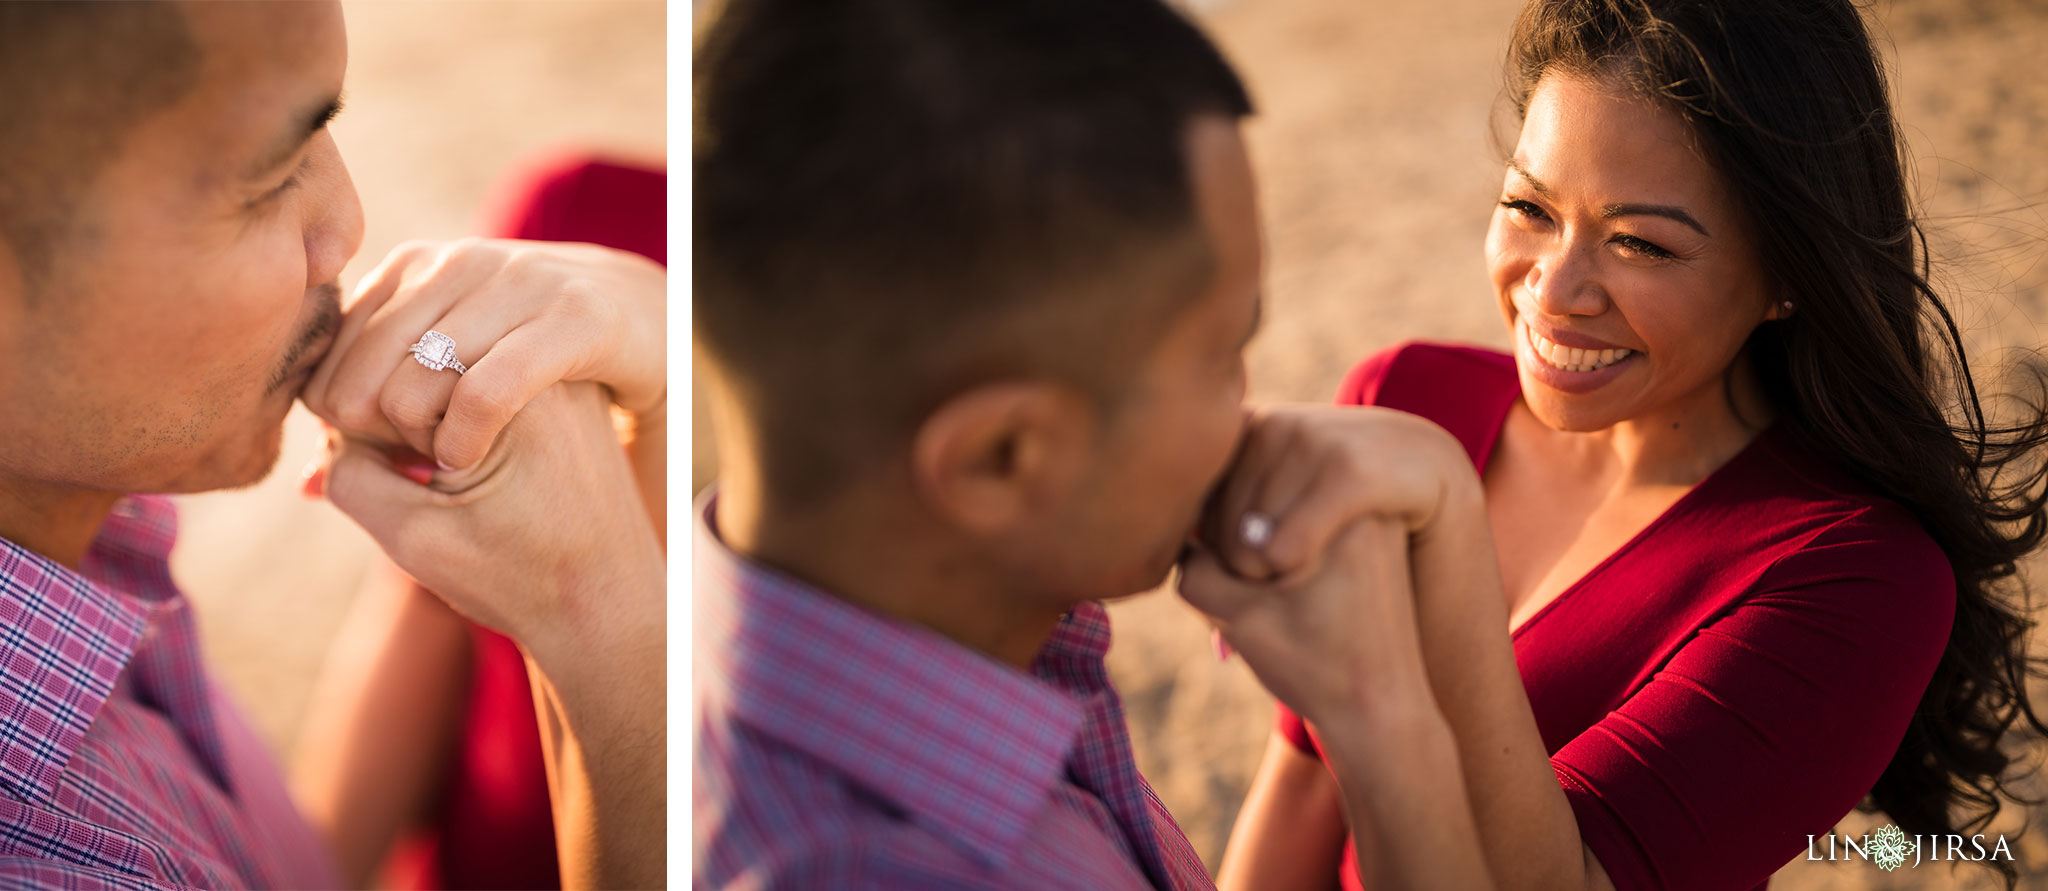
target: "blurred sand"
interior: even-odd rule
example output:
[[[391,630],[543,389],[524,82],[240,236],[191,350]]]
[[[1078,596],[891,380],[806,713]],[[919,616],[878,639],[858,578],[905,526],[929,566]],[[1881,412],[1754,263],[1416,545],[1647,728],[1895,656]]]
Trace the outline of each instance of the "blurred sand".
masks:
[[[459,0],[455,2],[347,2],[345,7],[351,54],[346,83],[346,109],[332,129],[360,193],[367,222],[365,243],[342,279],[350,287],[401,240],[472,235],[479,204],[506,169],[541,152],[564,148],[605,149],[617,157],[661,163],[665,155],[665,7],[657,0]],[[196,606],[209,660],[268,741],[282,754],[291,750],[314,675],[376,549],[364,534],[324,502],[307,502],[298,494],[299,470],[317,456],[322,438],[318,423],[300,407],[288,418],[282,458],[272,476],[252,489],[180,498],[182,530],[173,569]]]
[[[1207,25],[1249,81],[1261,113],[1250,129],[1270,244],[1268,325],[1250,350],[1254,401],[1325,401],[1352,361],[1401,339],[1424,337],[1506,346],[1481,263],[1481,243],[1501,173],[1488,125],[1499,94],[1502,55],[1518,0],[1350,3],[1339,0],[1228,0],[1197,4]],[[1935,249],[1947,263],[1939,270],[1981,368],[1990,367],[2003,347],[2043,345],[2048,277],[2048,80],[2039,72],[2048,48],[2048,3],[2041,0],[1881,0],[1873,6],[1893,48],[1893,83]],[[1270,701],[1239,662],[1216,664],[1201,624],[1171,597],[1153,593],[1118,603],[1111,667],[1125,698],[1142,769],[1213,868],[1270,726]],[[1942,866],[1929,865],[1889,875],[1863,863],[1793,863],[1773,883],[1781,890],[1950,886]],[[2024,842],[2012,835],[2013,851],[2036,871],[2028,887],[2048,887],[2048,846],[2037,828]],[[701,487],[713,467],[700,414],[693,481]],[[1884,823],[1853,815],[1837,831],[1859,834]],[[2011,806],[1994,831],[2012,832],[2022,810]],[[2035,697],[2048,710],[2048,689]]]

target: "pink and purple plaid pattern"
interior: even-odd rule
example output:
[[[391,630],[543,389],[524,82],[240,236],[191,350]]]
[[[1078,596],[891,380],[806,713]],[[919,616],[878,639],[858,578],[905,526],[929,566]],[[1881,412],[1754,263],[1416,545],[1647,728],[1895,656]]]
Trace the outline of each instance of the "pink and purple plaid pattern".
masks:
[[[1103,666],[1111,631],[1102,606],[1084,603],[1064,618],[1027,676],[923,629],[879,617],[733,554],[710,531],[714,494],[697,505],[693,553],[696,603],[694,817],[695,887],[717,889],[1079,889],[1212,889],[1206,870],[1134,764],[1120,702]]]
[[[0,887],[83,889],[247,888],[255,887],[326,888],[341,884],[328,852],[291,803],[271,754],[204,672],[191,611],[170,576],[167,559],[176,536],[175,510],[167,498],[124,498],[103,527],[80,573],[0,539]]]

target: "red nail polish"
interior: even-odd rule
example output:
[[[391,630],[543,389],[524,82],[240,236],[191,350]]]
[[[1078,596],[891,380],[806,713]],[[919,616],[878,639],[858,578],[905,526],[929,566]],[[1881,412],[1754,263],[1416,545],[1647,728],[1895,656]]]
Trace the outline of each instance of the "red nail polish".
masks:
[[[420,485],[425,486],[430,484],[434,472],[434,468],[423,465],[413,465],[409,464],[399,466],[399,471],[408,478]]]
[[[324,496],[324,487],[326,472],[323,467],[307,475],[302,486],[302,494],[309,498],[318,498]]]

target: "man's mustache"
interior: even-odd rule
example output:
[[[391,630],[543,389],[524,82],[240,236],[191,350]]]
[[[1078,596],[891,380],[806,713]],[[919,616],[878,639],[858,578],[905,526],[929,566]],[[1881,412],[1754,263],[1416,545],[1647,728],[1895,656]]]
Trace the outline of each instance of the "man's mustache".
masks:
[[[316,345],[338,333],[341,324],[340,293],[338,282],[331,282],[314,288],[313,293],[317,313],[312,323],[288,352],[271,382],[272,391],[282,386],[302,363],[308,352]]]

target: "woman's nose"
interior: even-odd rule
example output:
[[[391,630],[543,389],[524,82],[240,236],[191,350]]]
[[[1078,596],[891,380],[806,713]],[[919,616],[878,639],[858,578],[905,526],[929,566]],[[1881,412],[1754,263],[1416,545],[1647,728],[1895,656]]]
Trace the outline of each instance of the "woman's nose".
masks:
[[[1606,296],[1589,256],[1566,241],[1537,259],[1526,274],[1524,285],[1536,308],[1545,314],[1555,316],[1578,315],[1596,315],[1606,309]]]

